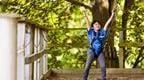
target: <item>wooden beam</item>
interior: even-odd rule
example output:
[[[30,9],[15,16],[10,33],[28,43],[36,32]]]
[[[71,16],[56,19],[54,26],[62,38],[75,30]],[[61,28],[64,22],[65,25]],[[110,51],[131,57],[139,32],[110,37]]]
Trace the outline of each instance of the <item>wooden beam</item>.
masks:
[[[48,28],[48,30],[87,30],[87,28]]]
[[[41,78],[41,80],[47,80],[48,78],[49,77],[50,77],[53,72],[54,71],[50,70],[48,71],[44,74],[43,75]]]
[[[24,58],[25,53],[24,49],[25,51],[25,45],[24,47],[25,41],[24,43],[25,37],[25,31],[26,27],[24,26],[27,24],[23,23],[18,23],[17,32],[17,80],[25,80],[25,65],[24,60],[25,56]]]
[[[48,52],[48,49],[45,49],[39,52],[40,53],[29,55],[31,56],[26,56],[25,59],[25,64],[29,64],[32,63],[43,56],[45,54]]]
[[[33,33],[34,33],[33,29],[30,25],[26,25],[26,29],[25,38],[25,46],[24,44],[25,48],[25,56],[31,55],[33,51],[34,44],[33,43]],[[33,69],[32,64],[25,64],[25,80],[33,80],[33,79],[32,73],[33,75],[32,70]]]
[[[41,75],[42,77],[43,71],[43,58],[44,54],[43,56],[39,58],[39,78],[38,79],[40,80]],[[44,30],[39,29],[39,40],[41,43],[41,44],[38,49],[39,49],[40,52],[41,49],[45,49],[44,48],[43,44],[44,46],[43,41],[42,31]]]
[[[131,42],[122,42],[124,43],[120,43],[119,46],[119,47],[123,48],[121,47],[129,47],[127,48],[134,47],[138,47],[139,48],[144,47],[144,42],[137,43]]]
[[[40,43],[38,39],[38,28],[35,27],[34,30],[34,54],[38,54],[39,51],[38,48],[40,45]],[[37,71],[38,66],[38,62],[39,64],[38,60],[34,61],[33,62],[33,78],[34,80],[38,80],[37,74],[39,73],[37,72],[38,70]]]

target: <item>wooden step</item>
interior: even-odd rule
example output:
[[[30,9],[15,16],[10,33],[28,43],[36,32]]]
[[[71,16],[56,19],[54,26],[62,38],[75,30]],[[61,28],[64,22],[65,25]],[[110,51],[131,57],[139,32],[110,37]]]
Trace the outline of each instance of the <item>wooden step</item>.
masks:
[[[108,68],[107,71],[107,80],[144,80],[144,70],[140,69],[126,69],[112,68]],[[83,69],[67,69],[63,70],[53,69],[50,73],[50,75],[46,78],[49,80],[82,80]],[[90,72],[89,76],[89,80],[100,80],[100,76],[101,74],[100,69],[91,69]]]

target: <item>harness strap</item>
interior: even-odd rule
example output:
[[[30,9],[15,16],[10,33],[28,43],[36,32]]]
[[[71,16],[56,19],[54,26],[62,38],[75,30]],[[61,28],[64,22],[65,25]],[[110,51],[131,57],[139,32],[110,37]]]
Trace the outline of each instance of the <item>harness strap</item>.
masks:
[[[96,34],[96,32],[94,32],[94,37],[91,42],[91,48],[93,44],[96,39],[95,40]],[[98,36],[98,35],[97,34],[97,36]]]
[[[94,37],[91,42],[90,47],[90,48],[93,52],[95,57],[97,57],[96,52],[95,54],[95,49],[93,47],[93,43],[94,43],[96,39],[95,40],[96,34],[96,32],[94,32]],[[98,35],[97,34],[97,36],[98,36]]]

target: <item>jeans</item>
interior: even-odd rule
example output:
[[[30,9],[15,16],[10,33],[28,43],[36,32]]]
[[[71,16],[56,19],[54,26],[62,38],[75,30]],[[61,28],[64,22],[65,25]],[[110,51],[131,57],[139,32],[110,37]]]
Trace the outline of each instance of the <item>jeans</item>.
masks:
[[[95,57],[95,56],[92,50],[90,48],[87,53],[88,57],[87,55],[87,59],[85,67],[83,76],[83,80],[87,80],[89,72],[91,65],[95,58],[96,59],[97,59],[101,69],[101,74],[102,72],[101,76],[101,79],[104,80],[106,80],[106,70],[105,61],[103,53],[100,53],[99,56]]]

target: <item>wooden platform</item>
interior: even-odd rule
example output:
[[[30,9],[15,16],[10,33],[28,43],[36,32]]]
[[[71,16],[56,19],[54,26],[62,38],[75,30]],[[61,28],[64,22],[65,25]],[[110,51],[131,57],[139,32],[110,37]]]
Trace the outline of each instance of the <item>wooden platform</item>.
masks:
[[[109,68],[111,69],[107,69],[107,80],[144,80],[144,70],[140,69],[125,69],[113,68]],[[54,69],[50,71],[49,74],[50,75],[48,75],[46,80],[82,80],[83,69],[79,70],[81,69],[72,69],[62,70]],[[90,71],[89,80],[100,80],[100,76],[101,72],[100,74],[100,69],[91,69]]]

